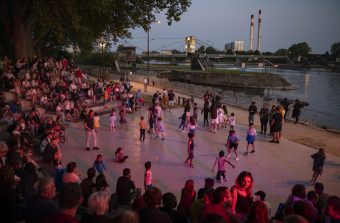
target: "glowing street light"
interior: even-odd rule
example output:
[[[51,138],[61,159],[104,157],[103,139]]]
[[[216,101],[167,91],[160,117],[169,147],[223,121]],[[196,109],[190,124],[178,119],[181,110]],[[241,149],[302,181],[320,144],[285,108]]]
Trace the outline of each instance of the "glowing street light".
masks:
[[[103,36],[101,36],[98,41],[99,47],[101,51],[102,59],[102,66],[101,73],[101,77],[103,77],[104,63],[104,52],[106,44],[106,42]]]

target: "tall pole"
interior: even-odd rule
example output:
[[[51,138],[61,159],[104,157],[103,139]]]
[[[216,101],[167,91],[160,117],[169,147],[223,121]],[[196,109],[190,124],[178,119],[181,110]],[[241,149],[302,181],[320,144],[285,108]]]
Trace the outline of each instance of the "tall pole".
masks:
[[[149,77],[149,73],[150,69],[149,71],[150,59],[149,44],[150,40],[149,39],[149,28],[147,31],[147,81],[149,86],[150,82]]]
[[[249,50],[253,50],[254,36],[254,15],[251,15],[250,31],[250,39]]]
[[[261,45],[262,29],[262,14],[261,12],[263,11],[259,10],[258,21],[258,29],[257,44],[257,49],[260,53],[261,51]]]
[[[102,73],[101,77],[103,77],[104,73],[104,44],[102,44]]]

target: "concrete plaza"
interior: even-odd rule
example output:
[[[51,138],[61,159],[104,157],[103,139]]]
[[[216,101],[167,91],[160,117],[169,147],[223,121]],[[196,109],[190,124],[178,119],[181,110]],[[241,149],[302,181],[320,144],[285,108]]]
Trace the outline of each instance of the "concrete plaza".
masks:
[[[71,161],[76,161],[82,179],[86,178],[86,170],[92,166],[97,154],[102,154],[104,163],[108,170],[106,174],[112,192],[115,192],[117,178],[121,175],[124,168],[130,168],[132,172],[132,177],[137,187],[143,188],[144,164],[148,160],[152,162],[152,168],[153,176],[156,181],[154,185],[161,188],[162,192],[173,192],[180,200],[180,192],[186,180],[192,178],[195,182],[195,189],[197,190],[204,185],[204,178],[209,177],[215,178],[216,172],[212,173],[212,167],[219,151],[224,150],[228,132],[226,129],[220,129],[217,134],[210,133],[207,128],[203,128],[202,116],[199,116],[198,127],[196,131],[195,142],[198,146],[195,150],[194,168],[190,168],[184,164],[187,154],[186,148],[187,144],[187,132],[178,131],[179,119],[183,112],[183,108],[177,108],[172,111],[163,111],[163,118],[165,125],[165,140],[155,139],[155,135],[146,134],[145,142],[139,142],[139,129],[138,124],[140,116],[147,117],[147,106],[127,116],[128,124],[128,130],[121,128],[118,122],[115,133],[109,132],[109,114],[101,116],[101,126],[97,134],[99,151],[95,150],[85,151],[85,135],[83,122],[72,124],[67,130],[67,139],[65,144],[61,144],[64,165]],[[254,178],[254,192],[261,189],[267,193],[267,199],[272,205],[272,215],[276,210],[278,203],[286,200],[292,187],[298,183],[304,184],[308,191],[314,189],[310,182],[312,174],[312,160],[310,156],[317,150],[284,139],[278,144],[269,143],[270,136],[258,134],[256,142],[256,152],[247,156],[242,155],[246,149],[246,126],[236,125],[236,131],[241,141],[238,150],[240,159],[236,162],[233,155],[230,160],[235,166],[235,170],[228,165],[226,173],[227,182],[222,184],[216,182],[214,186],[233,186],[237,175],[244,170],[250,171]],[[324,170],[324,176],[320,177],[319,181],[324,183],[326,192],[340,196],[340,158],[328,154]],[[117,147],[123,147],[123,153],[129,156],[125,163],[114,163],[114,153]],[[113,106],[117,107],[118,103]]]

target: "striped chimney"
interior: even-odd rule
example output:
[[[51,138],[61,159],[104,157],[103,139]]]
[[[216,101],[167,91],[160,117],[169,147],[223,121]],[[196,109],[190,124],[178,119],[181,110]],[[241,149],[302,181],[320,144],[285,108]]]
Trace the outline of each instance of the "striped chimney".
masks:
[[[262,12],[263,11],[259,10],[258,23],[258,29],[257,44],[257,49],[260,53],[261,51],[261,46],[262,30]]]
[[[254,16],[252,13],[251,17],[250,30],[250,39],[249,50],[253,50],[254,38]]]

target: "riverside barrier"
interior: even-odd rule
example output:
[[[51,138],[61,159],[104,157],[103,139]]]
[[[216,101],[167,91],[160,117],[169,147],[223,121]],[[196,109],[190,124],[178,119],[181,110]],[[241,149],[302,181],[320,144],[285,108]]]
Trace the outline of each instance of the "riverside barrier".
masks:
[[[175,82],[170,81],[164,78],[158,78],[156,72],[150,71],[150,84],[154,83],[158,87],[168,89],[172,89],[178,92],[188,95],[188,98],[192,96],[197,97],[202,97],[205,92],[207,91],[219,94],[224,104],[247,109],[249,105],[252,101],[255,101],[259,109],[266,102],[269,106],[278,104],[278,98],[284,97],[304,100],[305,98],[301,95],[287,91],[276,89],[265,89],[264,96],[252,96],[237,92],[234,92],[230,90],[223,90],[207,86]],[[322,120],[328,119],[335,120],[339,120],[340,116],[339,114],[333,114],[320,111],[313,111],[305,107],[302,109],[302,115],[300,118],[302,124],[319,127],[334,132],[340,132],[340,124],[333,126],[325,126]],[[91,72],[87,72],[92,76],[97,77],[101,77],[106,80],[120,80],[122,76],[136,82],[143,83],[144,77],[146,77],[147,73],[142,71],[140,74],[128,74],[126,73],[122,75],[106,71],[103,76],[99,76],[99,68],[96,72],[93,68]],[[287,117],[290,117],[294,106],[291,104],[287,113]]]
[[[206,91],[208,91],[213,94],[218,94],[221,98],[223,104],[231,105],[242,108],[247,109],[253,100],[259,107],[265,102],[270,105],[277,104],[276,99],[265,100],[262,96],[251,96],[244,93],[235,92],[228,90],[223,90],[219,88],[200,85],[196,84],[171,81],[165,78],[158,78],[153,72],[149,77],[149,81],[150,85],[154,85],[160,88],[167,89],[172,89],[180,93],[188,95],[187,99],[188,98],[197,97],[202,97]],[[127,79],[131,81],[142,83],[147,74],[119,74],[107,72],[103,74],[88,73],[92,76],[98,78],[102,78],[107,81],[118,81],[122,79]]]

